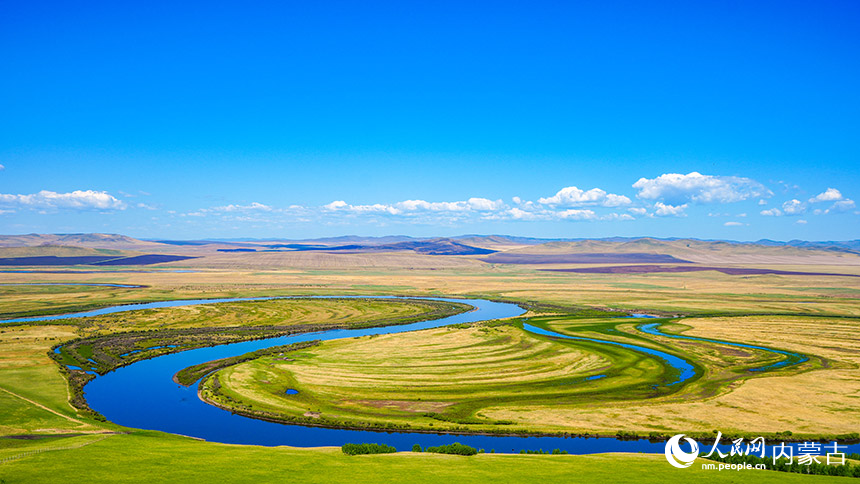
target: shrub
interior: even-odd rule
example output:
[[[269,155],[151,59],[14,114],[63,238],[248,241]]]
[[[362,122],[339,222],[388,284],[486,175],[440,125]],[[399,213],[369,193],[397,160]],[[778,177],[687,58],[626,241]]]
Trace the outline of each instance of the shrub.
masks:
[[[445,445],[425,448],[425,452],[439,453],[444,454],[451,454],[469,456],[477,454],[477,450],[473,447],[455,442],[456,443]]]
[[[380,454],[397,452],[396,448],[384,444],[368,443],[357,444],[347,443],[342,446],[342,450],[344,454],[349,455],[372,454]]]

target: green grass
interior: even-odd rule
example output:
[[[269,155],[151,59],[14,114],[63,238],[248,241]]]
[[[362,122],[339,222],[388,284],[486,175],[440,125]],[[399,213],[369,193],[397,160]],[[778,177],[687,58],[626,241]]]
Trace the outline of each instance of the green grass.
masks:
[[[183,482],[254,483],[266,482],[341,483],[420,483],[433,484],[502,482],[511,484],[540,482],[643,483],[691,482],[702,481],[721,483],[742,482],[769,483],[818,482],[854,482],[846,478],[836,478],[761,471],[725,471],[703,470],[697,465],[687,469],[676,469],[670,466],[662,455],[632,454],[603,454],[584,456],[560,455],[518,455],[484,454],[467,457],[462,456],[404,452],[394,454],[347,456],[338,448],[301,449],[286,447],[267,447],[214,444],[160,433],[139,431],[128,435],[115,435],[78,449],[46,452],[0,465],[0,478],[7,484],[25,483],[29,484],[85,481],[103,483]],[[76,437],[68,440],[89,439],[93,437]],[[54,441],[44,447],[60,445]]]
[[[537,421],[549,427],[665,432],[678,422],[709,431],[714,428],[729,431],[725,421],[750,430],[772,421],[774,412],[784,416],[776,430],[814,429],[826,423],[837,432],[843,427],[858,428],[860,417],[856,403],[860,362],[851,351],[857,346],[858,325],[849,316],[860,315],[857,279],[793,276],[741,277],[712,273],[625,275],[548,274],[523,267],[497,266],[472,269],[270,271],[266,272],[216,271],[192,274],[126,274],[109,271],[88,275],[6,275],[10,281],[53,281],[110,282],[149,285],[142,289],[62,286],[0,287],[0,311],[5,317],[75,311],[131,302],[175,299],[314,294],[326,295],[380,293],[465,295],[550,304],[565,308],[601,308],[709,315],[774,314],[840,316],[836,318],[757,317],[742,325],[743,318],[716,318],[701,336],[749,342],[821,355],[828,368],[784,377],[746,379],[740,387],[718,380],[764,357],[721,354],[712,348],[661,340],[643,341],[629,327],[619,326],[620,334],[605,333],[600,322],[561,318],[551,329],[599,337],[636,341],[700,360],[707,372],[696,385],[711,382],[730,393],[700,400],[652,405],[640,402],[532,406],[508,389],[509,404],[469,413],[468,405],[453,406],[453,419],[467,422],[470,418],[526,424]],[[671,468],[660,455],[528,456],[485,454],[469,457],[401,453],[382,456],[343,456],[339,449],[302,449],[220,445],[153,432],[135,432],[130,435],[114,435],[80,449],[48,452],[0,465],[0,482],[275,482],[295,480],[301,482],[684,482],[695,480],[714,482],[787,482],[835,479],[763,472],[721,472]],[[143,327],[165,333],[164,328],[225,327],[279,319],[273,311],[177,311],[125,314],[81,324],[69,320],[57,324],[0,328],[0,385],[50,410],[0,391],[0,435],[115,430],[118,426],[89,419],[69,406],[65,379],[45,353],[54,345],[76,337],[111,334]],[[658,382],[663,374],[652,359],[622,361],[605,348],[580,347],[581,352],[628,365],[629,369]],[[91,436],[27,441],[0,438],[0,457],[26,449],[43,448],[98,438]],[[447,421],[444,412],[426,421],[436,427],[474,425]],[[540,343],[550,356],[555,346],[565,350],[564,343]],[[463,351],[500,349],[503,345],[486,344]],[[541,381],[533,391],[544,392],[551,386]],[[294,312],[282,319],[295,321],[301,314]],[[771,411],[771,404],[794,405]],[[699,323],[684,323],[701,332]],[[296,379],[283,385],[301,385]]]
[[[518,409],[528,407],[586,409],[602,405],[629,405],[638,402],[697,402],[725,392],[740,380],[763,376],[746,370],[766,365],[782,358],[761,350],[725,352],[724,346],[707,342],[692,342],[652,336],[634,330],[639,322],[615,318],[587,318],[557,315],[529,318],[528,322],[557,332],[654,348],[681,356],[695,365],[698,374],[682,384],[667,385],[677,379],[677,371],[659,358],[638,351],[597,342],[556,339],[525,332],[520,325],[492,324],[465,325],[415,332],[326,342],[295,354],[290,359],[263,357],[221,370],[202,382],[201,395],[208,401],[240,413],[263,418],[338,427],[410,429],[504,433],[587,433],[586,429],[537,420],[490,417],[487,412],[517,414]],[[696,433],[706,430],[679,425],[650,428],[656,430]],[[791,374],[817,364],[813,361],[799,367],[780,370],[780,374]],[[598,433],[612,436],[618,428],[606,425]],[[298,390],[299,394],[285,395],[287,388]]]

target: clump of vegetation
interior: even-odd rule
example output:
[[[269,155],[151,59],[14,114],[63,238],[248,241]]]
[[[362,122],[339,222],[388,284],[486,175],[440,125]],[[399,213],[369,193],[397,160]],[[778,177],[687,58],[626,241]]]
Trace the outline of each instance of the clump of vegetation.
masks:
[[[312,340],[314,341],[303,342],[266,348],[251,352],[242,355],[215,360],[195,365],[182,369],[174,375],[174,381],[187,387],[206,375],[223,368],[262,357],[300,350],[320,344],[320,340]]]
[[[448,454],[470,456],[474,455],[478,453],[477,449],[473,448],[473,447],[455,442],[455,443],[446,445],[430,447],[425,448],[423,451],[433,453]]]
[[[62,365],[71,365],[103,375],[117,368],[145,359],[185,350],[244,341],[256,340],[331,329],[352,329],[406,324],[450,316],[468,311],[472,307],[466,304],[436,301],[412,300],[407,302],[372,299],[349,299],[303,300],[298,299],[211,304],[202,309],[204,316],[177,314],[166,309],[137,310],[132,318],[133,326],[145,329],[109,334],[101,334],[107,329],[118,326],[129,327],[128,316],[122,314],[70,320],[79,327],[79,333],[86,336],[63,342],[53,357]],[[298,315],[299,324],[293,323],[290,318],[297,315],[287,309],[298,303],[313,306],[310,316]],[[338,306],[355,309],[359,314],[337,312],[337,320],[332,321],[329,310]],[[173,325],[202,325],[197,327],[164,327],[163,322],[156,327],[151,326],[158,318],[170,320]],[[408,314],[399,314],[406,305]],[[227,321],[241,325],[222,325]],[[222,323],[213,327],[211,321]]]
[[[69,396],[69,403],[82,414],[99,421],[103,422],[107,419],[101,414],[91,409],[88,404],[84,395],[84,386],[96,376],[83,371],[73,370],[69,370],[63,367],[64,372],[68,378],[70,398]]]
[[[472,424],[480,424],[491,423],[484,420],[473,417],[460,417],[450,416],[434,412],[428,412],[423,414],[423,416],[437,420],[447,422],[467,425]]]
[[[550,455],[548,454],[555,455],[567,455],[569,451],[557,449],[550,451],[546,451],[542,449],[534,450],[528,450],[524,449],[519,452],[521,454],[529,454]]]
[[[347,443],[342,446],[342,452],[347,455],[378,454],[394,453],[397,452],[396,448],[385,444],[367,443],[357,444]]]

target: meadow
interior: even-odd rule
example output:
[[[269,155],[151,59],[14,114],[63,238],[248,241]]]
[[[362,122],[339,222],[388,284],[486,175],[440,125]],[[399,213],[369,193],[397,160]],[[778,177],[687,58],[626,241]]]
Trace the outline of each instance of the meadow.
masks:
[[[202,398],[240,413],[267,418],[361,428],[385,427],[489,433],[532,433],[594,435],[638,434],[667,436],[678,433],[706,436],[716,428],[730,435],[773,435],[790,433],[794,438],[836,436],[856,432],[860,414],[852,408],[857,375],[853,358],[824,351],[803,363],[769,371],[752,371],[785,359],[781,355],[715,343],[674,339],[644,334],[628,319],[556,315],[522,317],[507,324],[499,322],[326,342],[290,355],[289,359],[268,356],[226,368],[201,383]],[[652,347],[679,356],[696,365],[696,376],[680,384],[667,384],[677,378],[677,372],[658,357],[619,347],[584,341],[571,341],[538,335],[522,330],[522,320],[560,333]],[[810,381],[818,381],[818,390],[830,384],[832,391],[819,393],[820,405],[812,406],[789,397],[779,404],[784,413],[779,420],[767,418],[774,404],[748,408],[727,403],[739,401],[735,392],[755,385],[761,402],[783,395]],[[856,322],[842,325],[843,334],[828,320],[775,318],[769,321],[787,327],[805,323],[806,341],[792,349],[807,352],[843,335],[855,339]],[[727,335],[726,341],[779,345],[785,340],[750,338],[742,331]],[[668,325],[672,329],[700,329],[709,319],[696,319]],[[722,318],[723,326],[736,327],[735,318]],[[298,394],[285,394],[286,389],[298,390]],[[747,389],[742,398],[752,399]]]
[[[84,477],[92,482],[131,483],[154,481],[244,483],[287,481],[326,483],[382,482],[391,483],[448,483],[452,482],[475,483],[497,482],[516,483],[584,481],[598,483],[645,483],[686,482],[696,480],[718,483],[748,482],[767,483],[820,482],[854,482],[851,478],[814,476],[763,471],[727,471],[705,470],[698,466],[687,469],[676,469],[668,465],[662,455],[637,454],[557,455],[527,455],[481,454],[469,457],[407,452],[379,455],[346,456],[337,448],[304,449],[285,447],[236,446],[203,442],[166,434],[136,431],[130,434],[112,435],[100,441],[72,450],[49,451],[0,465],[0,478],[9,484],[23,482],[29,483],[72,482]],[[75,437],[68,440],[79,441],[93,437]]]
[[[310,410],[357,422],[394,422],[435,429],[453,427],[614,435],[619,430],[642,434],[675,432],[793,432],[799,435],[852,433],[860,428],[857,336],[860,290],[859,278],[779,275],[731,275],[714,272],[628,274],[586,274],[543,272],[527,266],[483,264],[466,257],[430,266],[429,256],[409,256],[411,266],[401,267],[381,256],[376,266],[360,269],[323,264],[313,267],[200,267],[201,259],[173,263],[173,268],[198,272],[122,272],[122,268],[92,272],[3,274],[3,283],[58,282],[138,284],[144,289],[73,286],[0,286],[0,312],[6,317],[74,311],[117,304],[170,299],[288,295],[444,295],[517,301],[532,309],[530,321],[562,333],[636,342],[676,353],[696,362],[702,374],[684,389],[650,397],[642,383],[665,380],[665,369],[656,359],[603,346],[555,340],[524,332],[517,323],[470,326],[332,342],[297,352],[293,362],[258,360],[226,368],[222,377],[245,381],[256,372],[266,372],[272,388],[299,388],[296,399],[277,398],[257,382],[240,390],[264,399],[267,410],[293,415]],[[421,316],[428,308],[338,304],[326,307],[271,302],[175,308],[48,323],[7,325],[0,329],[0,435],[29,437],[0,439],[0,459],[31,449],[63,447],[99,440],[77,448],[32,454],[0,465],[0,478],[10,482],[66,481],[85,474],[95,482],[139,482],[156,471],[171,479],[249,482],[281,474],[311,482],[337,482],[355,475],[382,476],[385,481],[402,482],[420,475],[427,479],[485,482],[492,476],[505,475],[511,483],[544,477],[556,481],[576,476],[599,482],[665,482],[697,475],[715,482],[742,480],[747,474],[671,468],[660,455],[527,456],[482,454],[472,457],[409,454],[346,457],[334,449],[269,448],[215,444],[154,432],[136,431],[98,420],[69,404],[68,374],[49,355],[54,347],[83,338],[110,337],[145,330],[153,334],[204,329],[217,330],[340,323],[374,323]],[[645,312],[666,317],[685,316],[664,331],[802,352],[812,357],[803,367],[751,376],[744,369],[770,361],[771,355],[644,335],[635,329],[636,322],[609,318],[625,312]],[[794,265],[775,268],[812,272],[860,272],[855,266]],[[835,479],[764,472],[755,474],[756,482]],[[605,378],[582,381],[582,377],[605,374]],[[362,377],[374,382],[359,391]]]

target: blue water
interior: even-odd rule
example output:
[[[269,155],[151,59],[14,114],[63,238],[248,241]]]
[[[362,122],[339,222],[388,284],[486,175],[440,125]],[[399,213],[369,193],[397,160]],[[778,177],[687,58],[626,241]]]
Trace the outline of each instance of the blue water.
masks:
[[[692,378],[696,375],[694,366],[682,358],[654,349],[636,345],[608,340],[604,340],[566,335],[537,327],[524,322],[523,328],[530,332],[547,336],[566,339],[582,341],[586,341],[622,347],[655,356],[663,360],[669,365],[679,372],[673,381],[664,384],[670,386],[676,385]]]
[[[129,288],[142,288],[147,286],[139,285],[120,284],[104,283],[82,283],[70,282],[66,283],[54,282],[46,282],[44,283],[0,283],[0,286],[93,286],[106,287]]]
[[[760,346],[730,342],[719,340],[681,335],[663,333],[658,328],[661,323],[649,323],[638,326],[637,329],[648,334],[673,338],[714,343],[729,346],[760,350],[785,356],[786,358],[778,362],[766,366],[750,369],[751,372],[760,372],[772,370],[795,365],[805,362],[809,359],[806,355]]]
[[[576,454],[611,452],[632,452],[663,453],[665,443],[645,440],[619,440],[612,438],[587,438],[496,436],[347,430],[273,423],[240,416],[204,403],[196,396],[196,385],[185,387],[172,382],[173,374],[186,367],[215,359],[239,355],[267,347],[317,339],[328,340],[378,334],[389,334],[485,320],[514,317],[525,312],[516,305],[482,300],[429,299],[468,303],[475,307],[474,311],[436,320],[391,327],[328,331],[229,344],[174,353],[135,363],[94,379],[85,389],[89,405],[115,423],[129,427],[156,430],[195,437],[214,442],[268,446],[287,445],[306,447],[325,446],[339,446],[345,443],[375,442],[394,446],[400,450],[407,450],[417,443],[426,447],[456,442],[501,453],[543,449],[550,450],[558,448]],[[272,299],[268,298],[238,298],[222,300],[169,301],[160,306],[140,305],[136,306],[164,307],[221,302]],[[122,306],[89,312],[98,314],[139,309]],[[850,445],[845,452],[860,452],[860,445]],[[606,375],[592,375],[584,380],[600,379]],[[559,335],[564,338],[585,339]],[[720,445],[725,452],[729,447]],[[79,313],[74,317],[87,317]],[[57,319],[64,316],[43,318]]]
[[[98,374],[94,371],[86,370],[80,367],[72,365],[66,365],[66,367],[72,370],[75,370],[82,371],[89,374],[95,375]]]
[[[124,357],[129,355],[138,353],[143,351],[154,350],[164,348],[175,348],[181,345],[162,345],[160,346],[156,346],[138,349],[137,349],[121,354],[120,357]]]
[[[138,428],[157,430],[196,437],[211,441],[239,444],[312,446],[338,446],[348,442],[375,442],[388,444],[404,450],[417,443],[423,446],[447,444],[456,441],[479,448],[494,449],[500,452],[560,448],[572,453],[589,453],[615,451],[638,452],[663,452],[663,444],[644,441],[620,441],[612,438],[590,439],[581,438],[492,436],[360,431],[273,423],[239,416],[204,403],[196,396],[196,384],[186,388],[173,382],[172,377],[177,371],[192,365],[225,357],[238,355],[275,345],[282,345],[318,339],[327,340],[379,334],[390,334],[491,319],[514,317],[524,313],[517,305],[480,300],[432,299],[453,302],[466,302],[477,310],[441,319],[398,326],[352,330],[335,330],[238,343],[185,351],[138,362],[97,378],[85,387],[89,405],[117,424]]]
[[[177,307],[202,304],[210,304],[228,302],[261,301],[275,299],[285,299],[290,297],[250,297],[246,298],[230,298],[183,300],[163,301],[123,305],[82,312],[56,315],[28,317],[5,320],[0,320],[0,324],[26,322],[34,322],[97,316],[107,314],[147,309],[151,309],[171,307]]]
[[[196,273],[201,271],[191,270],[169,270],[165,269],[163,270],[0,270],[0,273],[32,273],[55,274],[103,274],[126,273]]]
[[[287,389],[285,392],[285,394],[290,395],[294,395],[299,393],[298,390],[292,389]]]

